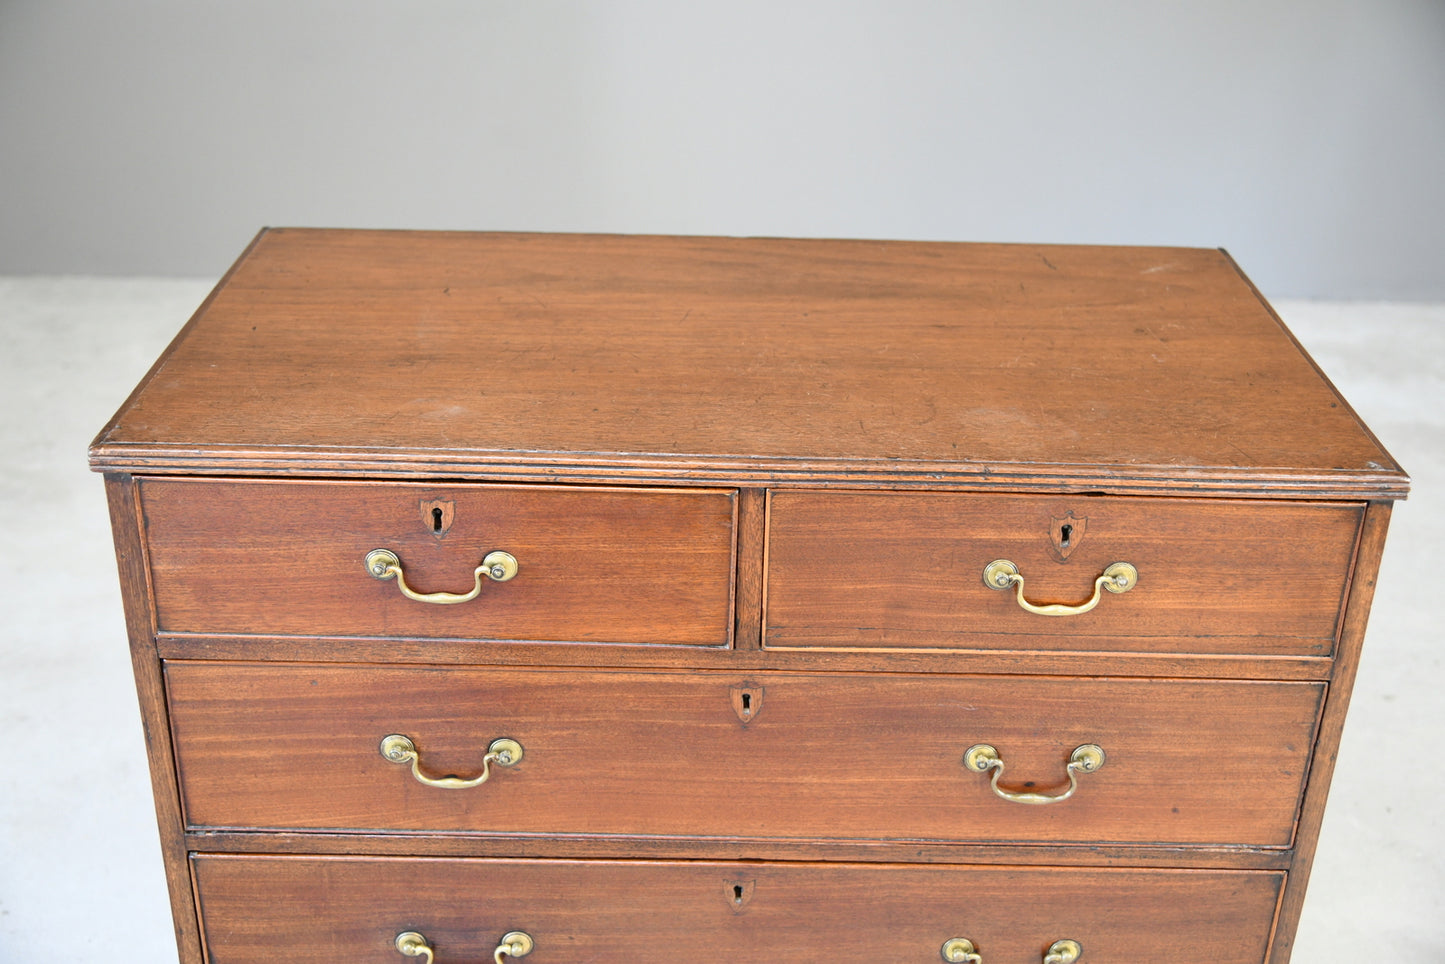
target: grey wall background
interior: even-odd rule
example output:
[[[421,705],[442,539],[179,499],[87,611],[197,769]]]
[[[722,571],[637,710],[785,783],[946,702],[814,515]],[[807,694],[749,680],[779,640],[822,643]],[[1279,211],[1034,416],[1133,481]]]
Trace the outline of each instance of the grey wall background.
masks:
[[[1220,0],[1191,4],[1147,2],[787,2],[561,2],[249,0],[227,4],[192,0],[0,0],[0,272],[217,276],[264,224],[925,238],[1227,246],[1269,296],[1445,300],[1445,6],[1440,0]]]

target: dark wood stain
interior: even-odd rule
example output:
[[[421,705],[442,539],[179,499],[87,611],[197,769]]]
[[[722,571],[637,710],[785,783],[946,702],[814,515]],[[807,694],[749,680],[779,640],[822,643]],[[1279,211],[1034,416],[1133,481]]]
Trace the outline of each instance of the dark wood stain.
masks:
[[[763,713],[740,728],[731,691],[740,681],[725,674],[307,666],[170,662],[166,673],[188,822],[193,829],[349,829],[815,839],[1159,843],[1289,847],[1324,688],[1319,683],[771,674]],[[1031,781],[1050,791],[1066,783],[1065,764],[1076,745],[1098,743],[1109,755],[1104,768],[1081,777],[1075,797],[1057,806],[1020,806],[994,796],[985,777],[962,767],[964,752],[977,742],[995,745],[1007,763],[1007,786]],[[490,741],[510,736],[526,749],[521,763],[464,792],[425,787],[377,751],[390,732],[412,736],[433,774],[471,775]],[[243,740],[234,731],[240,718],[247,719]]]
[[[107,469],[486,477],[808,480],[1078,486],[1104,491],[1316,491],[1324,496],[1403,496],[1403,476],[1221,251],[1192,249],[552,235],[283,230],[264,232],[91,450],[94,466]]]
[[[754,960],[937,960],[945,940],[966,936],[992,961],[1037,964],[1052,941],[1066,937],[1079,941],[1092,964],[1127,964],[1174,959],[1182,946],[1200,960],[1230,964],[1258,962],[1266,948],[1283,875],[1273,872],[970,867],[826,866],[717,863],[574,862],[551,860],[293,858],[202,855],[194,859],[197,885],[216,964],[260,964],[285,958],[306,943],[308,960],[346,964],[359,960],[401,960],[390,944],[401,930],[419,930],[436,946],[439,961],[483,961],[506,931],[523,928],[537,941],[533,960],[636,964],[725,964]],[[728,905],[741,874],[751,885],[743,914]],[[314,941],[316,919],[328,920],[327,941]],[[253,913],[258,904],[272,908],[263,921]],[[565,896],[578,890],[590,896],[582,903]]]
[[[418,929],[436,944],[438,962],[488,960],[506,930],[531,932],[537,961],[937,960],[947,938],[968,937],[989,962],[1039,962],[1054,939],[1079,940],[1086,964],[1195,959],[1244,964],[1288,964],[1354,678],[1392,505],[1410,483],[1227,256],[1210,250],[877,242],[291,230],[263,231],[90,448],[105,481],[181,962],[396,960],[395,934]],[[1001,557],[1018,563],[1033,602],[1078,603],[1110,562],[1134,563],[1140,584],[1082,616],[1039,617],[982,583],[982,566]],[[1058,793],[1074,746],[1100,743],[1108,759],[1065,803],[1030,807],[1000,799],[961,760],[975,742],[999,748],[1009,788]],[[464,591],[486,551],[513,552],[521,571],[462,606],[415,603],[362,567],[372,548],[392,548],[418,591]],[[429,773],[473,775],[492,739],[518,739],[525,758],[469,791],[428,788],[377,751],[390,732],[413,737]]]

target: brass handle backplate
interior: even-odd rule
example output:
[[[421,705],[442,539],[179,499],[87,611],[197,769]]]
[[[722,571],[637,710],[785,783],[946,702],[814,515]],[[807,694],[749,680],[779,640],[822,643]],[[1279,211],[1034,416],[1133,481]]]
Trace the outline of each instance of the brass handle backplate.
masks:
[[[970,940],[963,938],[952,938],[944,943],[941,949],[941,955],[943,960],[952,964],[982,964],[983,959]],[[1042,964],[1076,964],[1082,953],[1081,944],[1068,938],[1054,942],[1045,953]]]
[[[522,931],[512,931],[504,935],[501,942],[494,950],[494,961],[498,964],[502,964],[505,957],[519,958],[527,955],[534,949],[535,943],[531,936]],[[425,957],[427,964],[434,964],[434,950],[423,935],[414,931],[398,933],[395,939],[395,948],[402,954],[409,957]]]
[[[1077,773],[1093,773],[1103,767],[1106,757],[1103,749],[1094,743],[1078,746],[1071,755],[1066,768],[1069,784],[1067,789],[1057,795],[1026,791],[1014,791],[1003,788],[998,784],[1006,766],[995,747],[987,744],[979,744],[971,747],[966,751],[963,762],[966,768],[974,772],[983,773],[993,770],[991,785],[993,792],[1002,799],[1024,804],[1050,804],[1065,801],[1073,795],[1077,787]]]
[[[1076,941],[1069,939],[1064,939],[1053,942],[1043,959],[1043,964],[1073,964],[1080,959],[1082,952],[1081,945]]]
[[[413,931],[407,931],[397,934],[394,942],[396,950],[408,957],[425,957],[427,964],[434,964],[434,951],[425,937],[421,933]]]
[[[1016,586],[1016,599],[1019,606],[1028,612],[1048,616],[1063,616],[1087,613],[1097,606],[1104,590],[1114,593],[1126,593],[1138,583],[1138,571],[1132,564],[1125,562],[1116,562],[1107,567],[1095,581],[1092,597],[1080,604],[1035,604],[1024,598],[1024,578],[1016,564],[1006,559],[1001,559],[990,563],[983,569],[983,581],[990,589],[1001,590]]]
[[[455,604],[470,601],[480,594],[484,579],[490,579],[497,582],[505,582],[516,576],[519,568],[516,558],[507,552],[498,550],[488,553],[473,572],[474,584],[470,591],[462,594],[445,592],[419,593],[407,585],[399,558],[391,549],[379,548],[368,553],[365,558],[366,570],[375,578],[383,581],[395,578],[401,592],[406,597],[420,602],[438,604]]]
[[[436,777],[429,776],[422,772],[419,752],[413,740],[403,734],[392,734],[383,738],[380,745],[380,754],[390,762],[403,765],[410,764],[413,777],[419,782],[429,786],[451,789],[462,789],[476,786],[487,781],[491,773],[490,768],[492,763],[509,768],[521,760],[524,752],[522,746],[515,740],[503,738],[492,741],[482,761],[482,772],[475,778],[462,778],[454,776]]]
[[[498,964],[503,964],[504,957],[510,957],[517,958],[526,956],[533,950],[535,945],[532,937],[525,932],[513,931],[503,935],[502,941],[494,951],[494,961]]]
[[[943,960],[952,964],[982,964],[983,959],[981,955],[977,953],[975,947],[970,940],[963,938],[953,938],[942,944],[941,955]]]

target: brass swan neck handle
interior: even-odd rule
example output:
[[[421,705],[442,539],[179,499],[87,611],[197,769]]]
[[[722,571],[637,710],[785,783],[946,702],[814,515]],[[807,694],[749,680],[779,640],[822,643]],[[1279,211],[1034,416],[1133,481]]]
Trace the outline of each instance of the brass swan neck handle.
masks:
[[[399,557],[391,549],[380,548],[370,551],[365,558],[366,571],[375,578],[382,581],[395,579],[402,594],[412,600],[434,604],[460,604],[474,599],[480,594],[484,580],[488,579],[498,582],[506,582],[516,576],[519,566],[515,557],[504,551],[499,550],[488,553],[472,573],[474,584],[470,591],[463,593],[438,592],[420,593],[414,590],[407,584]]]
[[[1024,578],[1017,565],[1005,558],[989,563],[983,570],[983,581],[990,589],[1001,590],[1016,586],[1016,601],[1021,608],[1031,613],[1048,616],[1062,616],[1079,615],[1093,610],[1098,604],[1105,590],[1116,594],[1128,592],[1138,583],[1138,569],[1128,562],[1116,562],[1107,567],[1101,575],[1095,579],[1092,597],[1080,604],[1035,604],[1024,597]]]
[[[987,744],[977,744],[967,750],[964,757],[964,766],[973,772],[984,773],[992,770],[991,787],[994,793],[1001,798],[1015,803],[1038,805],[1060,803],[1070,798],[1077,788],[1077,775],[1081,773],[1092,773],[1102,768],[1106,759],[1104,750],[1096,744],[1085,744],[1078,747],[1071,754],[1065,770],[1070,784],[1060,793],[1051,794],[1029,791],[1014,791],[1000,786],[1000,779],[1004,772],[1005,764],[996,748]]]

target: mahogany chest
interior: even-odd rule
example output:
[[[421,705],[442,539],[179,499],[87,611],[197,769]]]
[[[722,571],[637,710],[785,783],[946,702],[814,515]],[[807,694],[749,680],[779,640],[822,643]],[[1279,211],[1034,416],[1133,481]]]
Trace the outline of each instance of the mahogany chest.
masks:
[[[1224,252],[1214,250],[749,239],[284,230],[262,231],[92,446],[91,465],[105,476],[181,960],[188,963],[311,962],[931,962],[1131,964],[1169,960],[1285,964],[1300,911],[1393,501],[1409,482]]]

